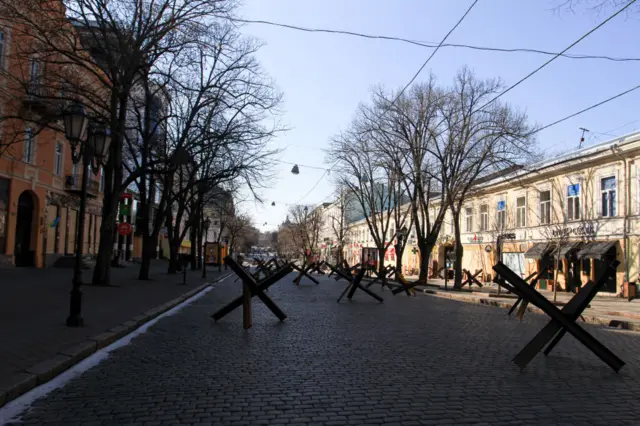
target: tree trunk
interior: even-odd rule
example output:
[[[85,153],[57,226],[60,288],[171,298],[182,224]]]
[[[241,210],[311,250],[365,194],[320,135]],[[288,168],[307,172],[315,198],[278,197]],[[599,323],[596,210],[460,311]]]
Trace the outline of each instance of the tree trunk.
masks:
[[[170,255],[168,269],[168,274],[175,274],[177,273],[179,269],[178,250],[178,245],[172,244],[170,244]]]
[[[396,281],[400,280],[399,279],[399,276],[402,272],[402,268],[403,264],[402,260],[403,256],[404,248],[398,244],[395,248],[396,252],[395,253],[396,266],[395,264],[396,269],[395,276]]]
[[[429,268],[429,264],[430,254],[433,249],[433,245],[422,239],[418,239],[418,247],[421,253],[420,260],[420,265],[419,278],[418,280],[422,283],[426,283],[428,278]],[[427,256],[423,255],[425,253],[429,254]]]
[[[462,266],[463,248],[461,238],[459,217],[461,212],[452,212],[454,223],[455,245],[454,277],[454,288],[460,289],[462,284]]]
[[[383,278],[385,265],[384,264],[384,258],[386,250],[383,246],[382,248],[378,248],[378,267],[377,276],[381,278]]]
[[[153,257],[157,244],[157,236],[152,235],[150,236],[143,232],[142,237],[142,255],[141,262],[138,279],[141,280],[149,280],[149,272],[151,260]]]

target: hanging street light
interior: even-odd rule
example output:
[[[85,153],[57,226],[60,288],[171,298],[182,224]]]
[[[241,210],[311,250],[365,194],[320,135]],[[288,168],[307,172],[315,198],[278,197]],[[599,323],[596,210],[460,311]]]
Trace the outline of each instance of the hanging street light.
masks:
[[[97,173],[100,167],[105,164],[107,159],[111,140],[109,129],[101,123],[97,122],[90,123],[84,107],[78,103],[72,103],[63,113],[64,130],[71,147],[73,164],[77,164],[82,160],[82,176],[77,236],[76,240],[74,269],[72,281],[72,289],[70,293],[70,306],[69,315],[66,321],[68,327],[78,327],[83,326],[84,322],[81,315],[82,305],[82,254],[84,235],[88,180],[88,168],[91,163]],[[85,143],[81,141],[86,137]]]
[[[273,203],[272,201],[271,206],[275,206],[276,205],[274,201]]]
[[[292,174],[297,175],[299,174],[299,168],[297,164],[295,165],[294,165],[291,171]]]

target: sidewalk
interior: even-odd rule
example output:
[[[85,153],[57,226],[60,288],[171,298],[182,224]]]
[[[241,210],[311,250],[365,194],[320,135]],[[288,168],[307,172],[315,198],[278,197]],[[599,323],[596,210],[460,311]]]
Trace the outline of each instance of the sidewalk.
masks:
[[[60,365],[62,360],[67,363],[67,368],[101,347],[105,346],[194,293],[220,276],[216,268],[208,267],[206,281],[201,278],[202,270],[187,272],[187,285],[182,285],[182,274],[167,275],[167,261],[153,261],[150,272],[151,281],[137,281],[139,265],[131,263],[124,267],[112,269],[112,283],[119,287],[83,286],[82,314],[86,326],[79,328],[68,328],[65,324],[69,309],[72,269],[50,268],[42,269],[20,268],[0,271],[0,361],[0,406],[27,390],[50,379],[61,371],[52,372],[53,367],[64,370]],[[92,270],[84,270],[85,281],[90,281]],[[229,273],[223,269],[222,275]]]
[[[628,299],[611,296],[608,292],[597,295],[583,314],[586,322],[636,331],[640,331],[640,299],[636,299],[629,302]],[[443,279],[428,279],[429,286],[416,286],[426,294],[473,303],[483,304],[510,309],[516,300],[515,296],[507,294],[503,289],[501,293],[501,297],[497,297],[497,285],[490,283],[483,283],[482,290],[474,284],[471,292],[467,285],[463,291],[452,291],[453,283],[450,279],[446,291]],[[557,301],[566,303],[573,297],[574,293],[557,292]],[[553,291],[539,290],[539,292],[549,300],[553,300]],[[542,311],[530,304],[528,308],[528,312],[542,313]]]

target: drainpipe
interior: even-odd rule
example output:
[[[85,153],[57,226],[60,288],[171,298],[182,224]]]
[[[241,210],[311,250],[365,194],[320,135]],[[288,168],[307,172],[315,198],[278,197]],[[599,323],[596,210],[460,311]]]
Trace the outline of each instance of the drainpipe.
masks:
[[[625,275],[625,282],[629,283],[628,247],[628,222],[629,210],[628,208],[630,196],[630,182],[628,182],[627,177],[631,175],[627,170],[627,159],[620,154],[621,150],[617,144],[614,144],[611,148],[612,153],[623,162],[623,178],[625,195],[624,196],[623,215],[624,213],[623,222],[623,267]]]

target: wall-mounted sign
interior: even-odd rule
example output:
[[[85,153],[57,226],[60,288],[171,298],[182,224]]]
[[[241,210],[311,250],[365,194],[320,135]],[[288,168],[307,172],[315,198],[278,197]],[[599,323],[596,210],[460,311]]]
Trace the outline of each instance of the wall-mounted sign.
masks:
[[[586,224],[573,227],[567,227],[560,229],[556,229],[552,231],[552,235],[555,237],[567,236],[572,235],[595,235],[596,233],[595,229],[593,224]]]
[[[469,243],[482,243],[483,241],[483,236],[479,236],[475,234],[472,236],[468,236],[467,239]]]
[[[492,247],[490,245],[486,245],[484,248],[485,252],[490,253],[492,251]]]
[[[506,233],[499,236],[499,238],[503,240],[515,240],[516,238],[516,234],[514,233]]]

